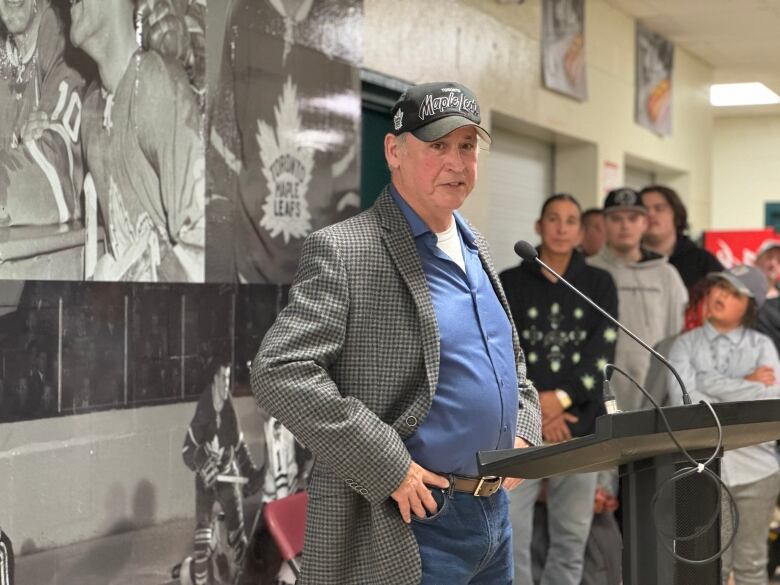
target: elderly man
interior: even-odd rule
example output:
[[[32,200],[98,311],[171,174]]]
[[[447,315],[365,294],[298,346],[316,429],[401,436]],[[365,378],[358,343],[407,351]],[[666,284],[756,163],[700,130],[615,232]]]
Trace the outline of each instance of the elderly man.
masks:
[[[489,143],[489,135],[481,128],[477,98],[464,86],[451,82],[422,84],[405,91],[393,108],[394,131],[385,136],[385,153],[392,181],[369,211],[314,233],[306,241],[289,302],[265,338],[253,365],[252,386],[259,405],[281,420],[315,455],[301,585],[511,584],[512,578],[511,527],[501,478],[478,477],[475,455],[478,451],[541,443],[538,394],[525,378],[525,362],[501,287],[484,240],[457,212],[476,183],[479,137]],[[503,487],[512,489],[521,480],[504,478]]]
[[[62,18],[48,0],[0,0],[0,152],[0,225],[54,224],[65,223],[80,216],[80,195],[82,184],[82,172],[80,138],[81,102],[85,83],[81,74],[66,61],[67,35]]]

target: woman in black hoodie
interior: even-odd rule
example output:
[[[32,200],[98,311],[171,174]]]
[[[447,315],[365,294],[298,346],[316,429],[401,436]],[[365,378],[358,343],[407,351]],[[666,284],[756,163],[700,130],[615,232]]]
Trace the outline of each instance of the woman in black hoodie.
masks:
[[[543,418],[543,436],[546,442],[559,442],[594,432],[595,418],[604,413],[601,381],[604,364],[613,362],[617,332],[613,325],[548,272],[533,262],[523,262],[520,266],[505,271],[500,275],[526,356],[528,376],[539,392]],[[596,484],[596,474],[588,473],[549,479],[547,497],[550,546],[542,574],[541,585],[579,584],[582,574],[584,551],[590,527]],[[577,249],[582,233],[580,204],[570,194],[556,194],[545,200],[535,229],[542,239],[539,257],[611,314],[617,316],[617,293],[612,277],[605,271],[588,265]],[[530,556],[533,510],[541,485],[540,480],[527,480],[511,494],[510,511],[514,528],[515,584],[532,585]]]

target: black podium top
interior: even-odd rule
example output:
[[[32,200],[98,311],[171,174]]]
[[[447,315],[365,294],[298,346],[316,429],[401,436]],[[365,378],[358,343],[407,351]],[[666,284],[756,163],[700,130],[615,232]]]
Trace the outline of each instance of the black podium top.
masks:
[[[595,433],[558,444],[518,449],[477,452],[477,461],[480,475],[494,475],[534,479],[559,475],[604,470],[635,461],[677,451],[677,447],[666,432],[658,412],[653,409],[612,414],[599,417],[596,421]],[[720,420],[723,430],[723,449],[729,450],[778,439],[780,435],[780,400],[770,400],[718,403],[712,405]],[[670,426],[681,445],[690,451],[715,448],[718,433],[712,415],[704,404],[663,407]]]

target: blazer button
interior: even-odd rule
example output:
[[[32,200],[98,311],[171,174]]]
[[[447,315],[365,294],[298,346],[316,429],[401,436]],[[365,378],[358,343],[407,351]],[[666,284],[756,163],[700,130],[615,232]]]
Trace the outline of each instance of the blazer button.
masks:
[[[417,420],[415,416],[410,416],[406,419],[405,423],[406,421],[407,426],[411,427],[415,427],[417,424]]]

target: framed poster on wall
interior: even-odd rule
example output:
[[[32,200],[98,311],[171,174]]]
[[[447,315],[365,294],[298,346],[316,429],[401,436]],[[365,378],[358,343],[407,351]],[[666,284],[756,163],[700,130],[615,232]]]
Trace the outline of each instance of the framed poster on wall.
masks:
[[[585,40],[585,0],[544,0],[542,4],[542,59],[543,81],[545,87],[567,95],[584,102],[588,97],[587,82]]]
[[[635,119],[638,124],[660,135],[666,136],[672,134],[672,86],[674,55],[674,45],[664,37],[645,28],[637,22],[636,29],[635,100]]]

